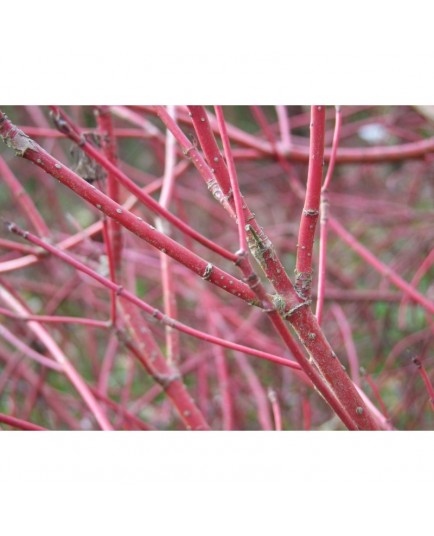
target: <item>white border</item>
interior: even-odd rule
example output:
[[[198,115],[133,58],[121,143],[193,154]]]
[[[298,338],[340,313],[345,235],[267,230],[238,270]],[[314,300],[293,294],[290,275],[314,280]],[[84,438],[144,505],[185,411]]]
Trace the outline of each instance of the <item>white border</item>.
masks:
[[[420,0],[390,3],[367,0],[361,5],[336,0],[297,2],[284,2],[278,0],[239,2],[224,0],[207,4],[200,0],[167,1],[138,3],[132,0],[96,2],[76,0],[72,3],[21,0],[2,4],[2,47],[0,101],[7,104],[172,104],[194,103],[209,104],[310,104],[317,100],[327,104],[431,104],[433,99],[432,68],[433,49],[432,22],[427,3]]]
[[[141,533],[207,535],[236,534],[308,534],[323,533],[364,535],[380,533],[395,534],[424,534],[432,523],[432,495],[430,491],[434,476],[432,457],[434,433],[341,433],[337,432],[283,433],[246,432],[224,433],[153,432],[145,433],[62,432],[20,433],[0,433],[1,460],[0,465],[1,484],[0,493],[2,534],[21,534],[91,534],[136,534]]]

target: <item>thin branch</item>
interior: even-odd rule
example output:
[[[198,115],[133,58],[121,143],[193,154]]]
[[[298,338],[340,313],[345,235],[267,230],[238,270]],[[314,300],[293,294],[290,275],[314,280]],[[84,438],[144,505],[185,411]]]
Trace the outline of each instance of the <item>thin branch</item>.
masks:
[[[325,106],[311,106],[311,119],[310,154],[305,201],[300,223],[296,264],[296,277],[295,288],[298,294],[305,300],[309,299],[311,294],[313,245],[314,241],[317,220],[319,215],[322,178],[324,159]]]
[[[0,423],[3,423],[15,428],[26,431],[46,431],[47,429],[39,426],[32,423],[15,417],[0,413]]]
[[[176,163],[176,152],[175,139],[168,129],[166,135],[165,158],[163,183],[159,200],[161,206],[167,209],[172,199],[175,182],[175,176],[174,171]],[[178,315],[176,292],[176,287],[171,258],[160,252],[160,257],[162,272],[162,286],[164,306],[164,311],[167,316],[176,319]],[[180,359],[180,342],[179,333],[170,326],[165,326],[167,355],[168,363],[176,367]],[[156,226],[159,231],[169,233],[160,217],[156,221]],[[176,118],[176,110],[175,106],[169,106],[168,111],[171,116]]]
[[[425,385],[427,392],[428,392],[431,405],[431,406],[434,411],[434,388],[428,375],[420,359],[416,358],[413,358],[413,362],[416,366],[421,377]]]
[[[43,237],[47,237],[51,235],[48,227],[31,198],[12,172],[2,157],[0,155],[0,173],[3,180],[9,187],[22,213],[32,225],[37,233]]]
[[[320,213],[320,239],[319,250],[318,273],[318,293],[316,305],[316,315],[320,326],[322,322],[323,307],[325,294],[326,274],[327,250],[328,226],[329,198],[328,191],[335,165],[342,120],[341,108],[337,106],[334,132],[332,146],[332,153],[324,184],[321,190]]]
[[[282,422],[281,411],[279,403],[276,392],[272,389],[270,388],[268,391],[268,397],[270,401],[273,413],[275,428],[276,431],[282,431]]]
[[[235,210],[238,228],[239,238],[239,255],[244,255],[247,251],[247,244],[246,225],[243,207],[243,201],[238,181],[236,170],[226,127],[223,111],[221,106],[215,106],[215,109],[221,137],[227,164],[231,187],[235,206]]]

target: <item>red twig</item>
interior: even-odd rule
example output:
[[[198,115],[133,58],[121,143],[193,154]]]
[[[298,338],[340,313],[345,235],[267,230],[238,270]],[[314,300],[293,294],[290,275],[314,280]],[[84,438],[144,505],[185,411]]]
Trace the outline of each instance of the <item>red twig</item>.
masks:
[[[282,431],[282,422],[281,411],[279,403],[276,392],[272,389],[270,388],[268,391],[268,397],[270,401],[274,418],[275,428],[276,431]]]
[[[351,373],[351,377],[354,383],[358,386],[360,386],[360,369],[359,360],[350,325],[341,307],[337,304],[333,304],[332,311],[337,321],[338,327],[341,332],[346,350]]]
[[[422,278],[431,267],[434,263],[434,248],[431,251],[421,264],[410,282],[410,285],[415,288],[417,287]],[[405,317],[406,307],[408,303],[409,299],[409,295],[404,295],[401,302],[399,311],[398,316],[398,321],[401,328],[405,325]]]
[[[304,394],[302,401],[302,408],[303,426],[303,430],[307,431],[311,430],[312,410],[310,401],[306,394],[305,396]]]
[[[108,390],[108,384],[111,370],[113,366],[115,360],[116,352],[118,349],[118,341],[112,332],[110,336],[102,362],[101,368],[100,368],[97,387],[97,391],[103,396],[107,394]]]
[[[258,420],[262,429],[268,431],[273,429],[266,392],[255,371],[244,355],[237,355],[235,358],[237,363],[246,379],[256,404],[257,408]]]
[[[110,276],[113,281],[116,281],[121,268],[122,238],[121,227],[117,222],[112,219],[107,219],[104,215],[103,220],[103,236],[107,254]],[[117,166],[117,153],[116,142],[114,137],[113,126],[110,113],[108,107],[100,106],[95,109],[98,126],[101,136],[101,144],[103,153],[110,163]],[[108,172],[107,177],[107,192],[109,197],[116,202],[120,202],[119,182],[112,172]],[[116,326],[116,294],[112,292],[111,299],[111,323]]]
[[[96,113],[99,130],[101,134],[101,140],[102,150],[108,161],[117,167],[117,150],[114,130],[109,108],[105,106],[96,107]],[[122,249],[122,237],[121,228],[118,223],[110,219],[108,222],[110,242],[113,254],[113,261],[117,272],[120,268],[120,264]],[[116,202],[120,202],[120,197],[119,184],[116,177],[112,172],[108,172],[107,177],[107,188],[108,196]]]
[[[97,389],[91,386],[90,388],[95,397],[103,402],[105,405],[121,415],[125,420],[133,425],[140,430],[146,431],[150,431],[154,430],[154,428],[137,417],[115,402],[109,398],[105,396]]]
[[[0,422],[21,430],[28,431],[46,431],[46,428],[41,427],[30,422],[11,416],[0,413]]]
[[[34,228],[37,233],[43,237],[47,237],[51,235],[47,225],[30,197],[11,171],[2,157],[0,155],[0,174],[2,179],[9,187],[16,200],[17,204],[21,207],[23,215],[27,218]]]
[[[33,385],[29,391],[26,401],[25,406],[21,414],[21,418],[25,420],[29,420],[40,395],[41,395],[41,391],[47,377],[47,369],[41,369],[38,376],[38,381]]]
[[[421,377],[425,385],[427,391],[429,395],[431,405],[433,410],[434,410],[434,388],[428,375],[420,359],[416,358],[413,358],[413,362],[416,366]]]
[[[227,360],[223,348],[220,346],[214,345],[213,349],[219,386],[219,392],[221,400],[223,428],[223,430],[231,430],[234,428],[233,403],[231,388],[231,379],[229,373]],[[209,321],[210,333],[216,336],[217,334],[217,329],[218,317],[210,308]]]
[[[222,107],[220,106],[215,106],[215,109],[221,137],[227,164],[233,198],[234,202],[238,228],[239,238],[239,255],[244,255],[247,251],[247,239],[242,196],[240,190],[236,171],[229,140],[227,133]]]
[[[305,300],[310,299],[312,276],[312,262],[313,246],[317,221],[319,215],[321,192],[323,166],[325,121],[325,106],[312,106],[311,111],[311,122],[310,153],[307,183],[305,201],[300,223],[296,265],[296,278],[295,287],[299,295]]]
[[[327,250],[328,224],[329,198],[328,191],[335,165],[341,127],[342,119],[341,111],[340,107],[336,107],[336,114],[335,127],[334,131],[331,157],[324,184],[321,190],[320,213],[320,241],[319,250],[318,273],[318,292],[316,306],[316,315],[320,326],[322,321],[323,308],[325,293]]]
[[[292,145],[291,138],[291,130],[290,123],[287,112],[286,107],[281,105],[276,106],[276,111],[278,119],[280,131],[282,147],[283,151],[288,151]]]
[[[108,321],[102,321],[80,317],[59,316],[41,315],[34,315],[30,314],[26,315],[21,315],[0,307],[0,314],[16,320],[20,320],[24,322],[32,321],[33,320],[42,323],[54,323],[88,325],[89,327],[106,328],[110,327]]]
[[[175,176],[174,172],[176,161],[175,141],[171,133],[167,130],[166,137],[165,160],[163,183],[159,201],[161,206],[167,209],[172,198],[175,182]],[[172,259],[161,252],[160,257],[162,272],[162,285],[165,314],[170,317],[176,319],[178,315],[177,306],[175,278],[173,272]],[[170,326],[165,326],[167,355],[168,361],[171,365],[175,366],[179,363],[180,357],[180,346],[179,333]],[[169,233],[161,219],[157,217],[156,222],[156,227],[162,232]],[[175,116],[175,107],[171,106],[169,109],[172,116]]]
[[[389,419],[389,416],[387,408],[381,396],[380,390],[369,374],[365,374],[363,378],[370,387],[372,390],[373,394],[379,405],[382,412],[387,419]]]

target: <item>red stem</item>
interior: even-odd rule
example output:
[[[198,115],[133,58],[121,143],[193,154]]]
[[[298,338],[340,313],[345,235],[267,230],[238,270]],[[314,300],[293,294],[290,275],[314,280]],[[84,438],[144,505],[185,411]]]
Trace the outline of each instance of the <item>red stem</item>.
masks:
[[[106,395],[108,391],[108,384],[111,370],[113,366],[115,359],[116,352],[118,349],[118,341],[112,332],[109,338],[105,353],[102,362],[100,369],[97,387],[99,388],[97,390],[101,395]]]
[[[296,264],[296,279],[295,288],[298,293],[304,300],[308,300],[311,294],[313,245],[315,236],[316,225],[319,215],[321,192],[322,178],[324,159],[325,106],[311,106],[311,119],[310,154],[305,201],[300,223]]]
[[[151,431],[155,429],[135,416],[115,402],[109,398],[105,396],[97,389],[91,386],[89,386],[93,394],[96,398],[100,400],[110,408],[123,416],[125,420],[129,421],[130,423],[134,425],[140,430],[147,431]]]
[[[332,153],[324,184],[321,190],[320,213],[320,239],[319,250],[318,273],[318,292],[316,306],[316,315],[320,326],[322,321],[323,307],[325,294],[326,274],[327,250],[328,226],[329,199],[328,190],[334,170],[339,140],[342,118],[340,107],[336,107],[336,115],[335,126],[332,145]]]
[[[276,392],[272,389],[269,389],[268,394],[269,399],[272,407],[272,409],[275,425],[275,430],[278,431],[282,431],[282,420],[280,407]]]
[[[421,377],[424,383],[430,398],[430,402],[433,410],[434,410],[434,388],[426,371],[422,363],[419,358],[415,358],[414,357],[413,362],[416,366]]]
[[[372,390],[373,394],[379,405],[382,412],[388,420],[389,416],[388,411],[382,398],[378,387],[369,374],[365,375],[363,379],[365,380]]]
[[[227,164],[231,187],[235,208],[239,237],[239,255],[244,255],[247,251],[247,242],[246,227],[243,206],[243,201],[239,186],[236,170],[227,131],[223,111],[221,106],[215,106],[215,109],[221,137]]]
[[[175,141],[171,133],[167,130],[166,137],[165,158],[163,183],[159,201],[161,206],[167,209],[172,198],[175,184],[175,176],[174,172],[176,161]],[[172,259],[160,252],[160,257],[162,273],[161,279],[165,314],[170,317],[176,319],[178,315],[176,292],[176,285],[173,272]],[[170,326],[165,326],[166,340],[166,348],[168,363],[176,367],[180,360],[180,345],[179,332],[175,330]],[[156,218],[156,227],[162,232],[170,233],[160,218]],[[175,117],[176,108],[173,106],[169,107],[171,115]]]
[[[0,422],[21,430],[28,431],[46,431],[47,429],[34,424],[30,422],[0,413]]]
[[[109,227],[107,219],[103,214],[102,229],[103,233],[103,238],[107,256],[110,277],[113,282],[116,282],[116,264]],[[110,302],[110,321],[111,325],[115,326],[117,318],[116,295],[114,292],[112,292]]]
[[[0,157],[0,174],[5,183],[8,185],[17,203],[21,207],[23,215],[27,218],[34,228],[37,233],[43,237],[47,237],[51,235],[48,227],[36,207],[31,198],[23,187],[11,171],[1,156]]]
[[[353,339],[351,327],[344,312],[340,306],[336,304],[332,304],[332,311],[336,318],[338,327],[341,333],[345,346],[351,373],[351,377],[356,386],[360,386],[360,367],[356,347]]]
[[[434,263],[434,248],[431,251],[421,264],[410,282],[410,285],[415,288],[418,286],[422,278]],[[399,311],[398,316],[398,321],[401,328],[405,325],[405,317],[406,307],[409,300],[408,295],[404,295],[401,302]]]
[[[282,147],[284,151],[288,151],[292,144],[291,139],[291,130],[289,118],[287,113],[286,106],[279,105],[275,107],[278,119],[280,131]]]
[[[311,430],[311,426],[312,412],[310,401],[306,394],[305,396],[304,394],[302,401],[302,408],[303,424],[303,428],[306,432],[307,431]]]
[[[257,406],[258,418],[260,425],[263,430],[270,431],[273,429],[266,392],[255,371],[244,355],[237,355],[236,360],[242,372],[245,376],[250,389]]]
[[[108,106],[100,106],[96,108],[98,128],[101,133],[101,137],[102,150],[107,160],[115,166],[117,166],[117,150],[113,124],[110,112]],[[108,225],[109,233],[115,271],[119,271],[122,251],[122,236],[120,224],[109,218]],[[119,184],[116,177],[112,172],[108,172],[107,177],[107,190],[108,196],[116,202],[120,202],[120,195]]]
[[[27,322],[33,320],[42,323],[62,323],[73,324],[86,325],[90,327],[107,328],[109,327],[109,323],[106,321],[101,321],[87,318],[77,317],[60,316],[40,315],[27,315],[23,316],[0,307],[0,313],[10,318]]]

